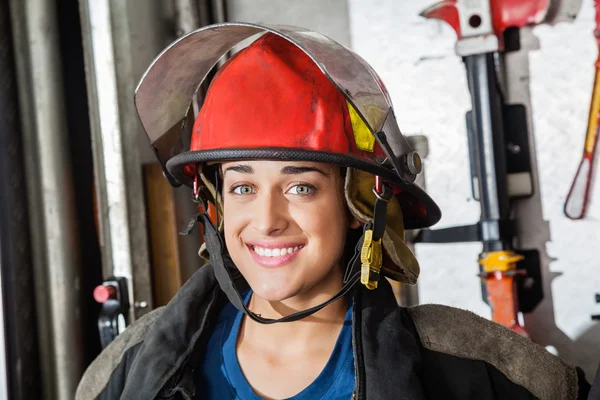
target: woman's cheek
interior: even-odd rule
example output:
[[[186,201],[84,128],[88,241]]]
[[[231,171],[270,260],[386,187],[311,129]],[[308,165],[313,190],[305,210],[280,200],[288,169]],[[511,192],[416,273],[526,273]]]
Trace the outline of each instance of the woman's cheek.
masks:
[[[338,206],[340,205],[330,202],[322,202],[311,207],[298,208],[292,211],[292,217],[300,228],[313,244],[317,246],[327,253],[331,252],[335,253],[339,248],[343,248],[343,243],[347,226],[344,213],[339,211],[337,207],[331,205]]]
[[[237,205],[232,202],[227,202],[230,203],[223,207],[224,221],[224,225],[225,233],[229,232],[231,235],[235,235],[239,236],[244,227],[250,221],[252,216],[252,211],[250,207],[246,207],[242,204],[237,204]]]

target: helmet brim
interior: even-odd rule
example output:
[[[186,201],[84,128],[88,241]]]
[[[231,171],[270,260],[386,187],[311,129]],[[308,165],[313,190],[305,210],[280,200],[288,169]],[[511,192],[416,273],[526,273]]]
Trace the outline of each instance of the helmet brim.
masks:
[[[405,229],[422,229],[436,224],[441,219],[441,212],[438,206],[428,194],[416,184],[407,182],[402,179],[389,168],[355,157],[342,154],[284,148],[261,148],[259,149],[224,149],[189,151],[176,155],[168,161],[166,167],[176,180],[189,187],[193,187],[193,178],[184,173],[184,169],[187,165],[204,164],[210,162],[219,162],[245,160],[272,160],[321,162],[360,169],[378,176],[399,190],[397,195],[403,212]]]

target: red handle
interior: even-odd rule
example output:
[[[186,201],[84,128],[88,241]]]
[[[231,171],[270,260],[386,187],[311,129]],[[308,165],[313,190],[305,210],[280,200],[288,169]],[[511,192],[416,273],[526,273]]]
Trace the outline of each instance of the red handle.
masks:
[[[564,212],[567,217],[573,220],[582,219],[585,215],[589,198],[592,174],[592,157],[589,155],[584,155],[579,165],[577,172],[566,199],[564,207]]]
[[[600,0],[594,0],[594,4],[596,11],[595,19],[596,23],[594,34],[598,47],[598,54],[596,62],[596,72],[593,89],[592,97],[588,119],[588,124],[584,147],[583,155],[565,202],[564,208],[564,212],[567,217],[574,220],[582,219],[585,215],[590,196],[592,179],[594,168],[594,161],[598,138],[600,118]]]

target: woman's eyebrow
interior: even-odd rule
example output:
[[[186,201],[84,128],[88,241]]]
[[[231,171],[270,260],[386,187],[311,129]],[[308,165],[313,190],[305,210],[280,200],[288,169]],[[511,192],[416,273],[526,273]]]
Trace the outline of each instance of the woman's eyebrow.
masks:
[[[286,166],[281,169],[281,173],[287,175],[295,175],[304,173],[309,172],[317,172],[321,174],[326,177],[329,177],[329,174],[320,169],[314,167],[300,166]]]
[[[246,174],[253,174],[254,172],[253,168],[249,165],[241,164],[240,165],[236,165],[228,167],[223,171],[223,176],[228,171],[233,171]]]

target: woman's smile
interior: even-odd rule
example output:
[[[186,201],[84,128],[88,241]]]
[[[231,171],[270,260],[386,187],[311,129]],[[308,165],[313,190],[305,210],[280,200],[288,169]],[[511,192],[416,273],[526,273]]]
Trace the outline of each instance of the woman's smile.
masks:
[[[302,244],[298,245],[288,244],[275,244],[269,247],[264,245],[262,246],[247,244],[247,246],[255,262],[262,267],[273,268],[283,267],[291,262],[305,246]]]

